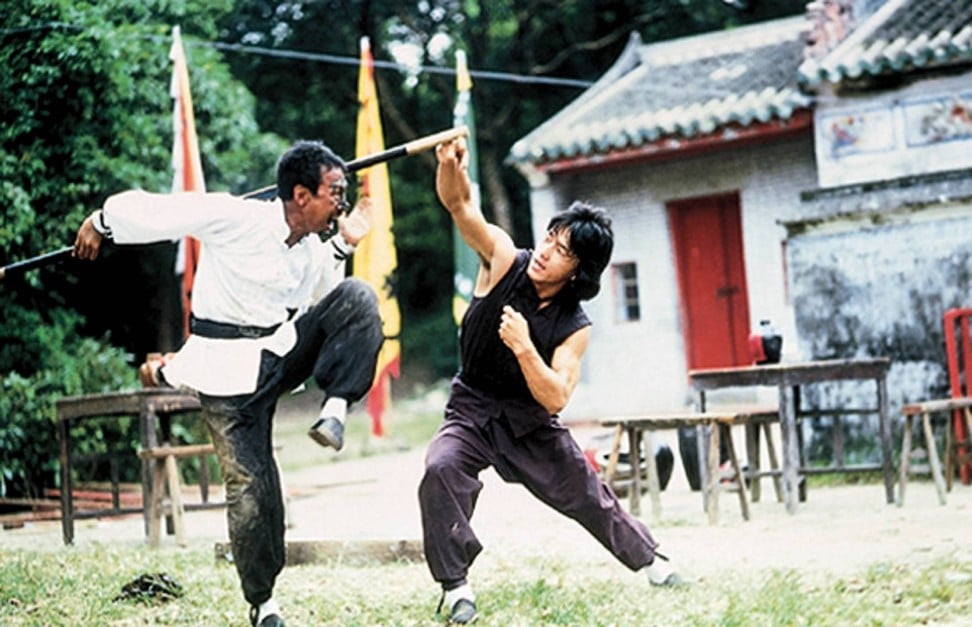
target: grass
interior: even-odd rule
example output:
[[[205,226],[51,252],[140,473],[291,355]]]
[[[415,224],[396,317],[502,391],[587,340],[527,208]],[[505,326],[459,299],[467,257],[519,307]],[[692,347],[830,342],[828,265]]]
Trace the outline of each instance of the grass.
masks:
[[[686,590],[662,591],[650,587],[645,577],[627,571],[612,561],[580,563],[567,557],[496,558],[484,555],[474,568],[481,625],[710,625],[729,626],[963,624],[972,607],[972,562],[945,560],[923,567],[877,565],[855,576],[809,581],[794,570],[744,574],[733,573],[714,581],[703,581]],[[150,550],[140,543],[35,550],[0,550],[0,624],[22,626],[77,625],[246,625],[246,606],[240,595],[234,569],[214,562],[212,552],[204,548]],[[290,625],[437,625],[445,622],[434,613],[438,597],[424,564],[408,563],[363,567],[332,563],[286,568],[278,581],[277,595]],[[114,600],[123,585],[142,573],[167,572],[183,586],[184,596],[164,604]]]
[[[512,555],[495,547],[479,556],[471,574],[479,597],[480,625],[526,626],[541,625],[639,626],[643,625],[740,626],[967,624],[972,606],[972,562],[959,555],[920,566],[876,564],[861,572],[831,576],[792,569],[754,572],[726,570],[685,590],[663,591],[650,587],[644,575],[627,571],[606,554],[600,559],[545,554],[542,546],[529,555]],[[117,541],[64,548],[58,543],[27,549],[0,546],[0,626],[171,625],[245,626],[247,609],[234,568],[216,560],[209,545],[150,550],[142,541]],[[287,567],[278,579],[275,595],[289,625],[394,626],[444,625],[444,618],[435,614],[439,593],[423,562],[365,566],[336,562]],[[378,441],[369,436],[370,420],[359,407],[349,417],[345,450],[337,454],[309,445],[305,431],[316,414],[315,394],[298,395],[282,400],[275,425],[275,441],[284,447],[279,456],[285,471],[383,452],[389,448],[424,447],[440,422],[444,398],[433,392],[418,399],[396,403],[386,422],[387,435]],[[124,585],[144,573],[170,573],[182,586],[185,596],[169,602],[152,603],[114,600]],[[687,521],[668,521],[666,526],[683,526]]]

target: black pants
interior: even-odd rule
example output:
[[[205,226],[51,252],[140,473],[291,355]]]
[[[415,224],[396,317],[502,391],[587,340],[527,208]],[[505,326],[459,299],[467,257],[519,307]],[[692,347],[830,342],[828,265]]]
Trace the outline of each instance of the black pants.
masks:
[[[419,487],[425,556],[433,578],[448,588],[464,583],[470,566],[482,548],[469,523],[482,485],[477,474],[492,465],[504,481],[522,484],[541,501],[579,523],[619,560],[633,571],[653,563],[657,544],[643,524],[625,511],[612,491],[596,475],[568,430],[554,421],[517,438],[513,434],[501,403],[476,394],[461,384],[454,382],[444,422],[428,447],[424,474]]]
[[[228,530],[235,562],[246,600],[252,605],[259,605],[271,597],[275,580],[285,563],[283,497],[277,468],[272,451],[272,419],[278,398],[313,376],[327,397],[343,398],[351,403],[367,394],[373,380],[377,358],[383,339],[375,294],[365,283],[354,279],[346,279],[296,321],[297,339],[294,348],[282,357],[265,351],[262,356],[257,390],[251,394],[224,397],[200,396],[204,416],[219,459],[226,489]]]

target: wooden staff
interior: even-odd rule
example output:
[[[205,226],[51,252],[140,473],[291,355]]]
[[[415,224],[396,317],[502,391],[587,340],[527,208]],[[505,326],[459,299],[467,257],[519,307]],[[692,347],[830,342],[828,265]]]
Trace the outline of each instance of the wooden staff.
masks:
[[[347,171],[352,172],[395,159],[420,153],[430,149],[439,144],[461,137],[468,136],[469,131],[467,126],[462,125],[436,133],[428,135],[374,154],[365,156],[346,163]],[[0,267],[0,282],[7,277],[22,274],[29,270],[59,262],[70,257],[74,246],[68,246],[56,250]],[[276,185],[272,185],[246,193],[242,197],[250,199],[270,199],[275,197],[277,193]]]

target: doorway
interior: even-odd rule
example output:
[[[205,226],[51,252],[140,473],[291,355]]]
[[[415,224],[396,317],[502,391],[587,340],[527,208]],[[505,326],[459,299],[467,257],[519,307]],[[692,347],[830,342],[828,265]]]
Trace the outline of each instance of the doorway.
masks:
[[[750,326],[744,262],[739,195],[735,193],[671,201],[666,207],[672,236],[679,287],[687,362],[690,369],[744,365],[751,362],[748,341]]]

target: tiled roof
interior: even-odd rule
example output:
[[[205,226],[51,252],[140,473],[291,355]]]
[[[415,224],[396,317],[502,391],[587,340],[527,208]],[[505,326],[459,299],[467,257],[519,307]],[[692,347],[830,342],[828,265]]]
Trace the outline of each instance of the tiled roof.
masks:
[[[636,147],[664,138],[691,138],[713,133],[731,124],[747,126],[757,123],[789,119],[797,109],[810,107],[810,99],[799,91],[796,71],[803,58],[803,35],[807,22],[802,16],[670,41],[645,45],[636,34],[613,67],[600,80],[566,108],[518,142],[511,148],[510,159],[514,162],[543,163],[562,159],[592,156]]]
[[[958,62],[972,62],[972,0],[890,0],[873,15],[866,20],[838,46],[821,58],[808,60],[799,67],[801,81],[812,87],[826,81],[835,83],[868,75],[875,76],[909,71]]]

